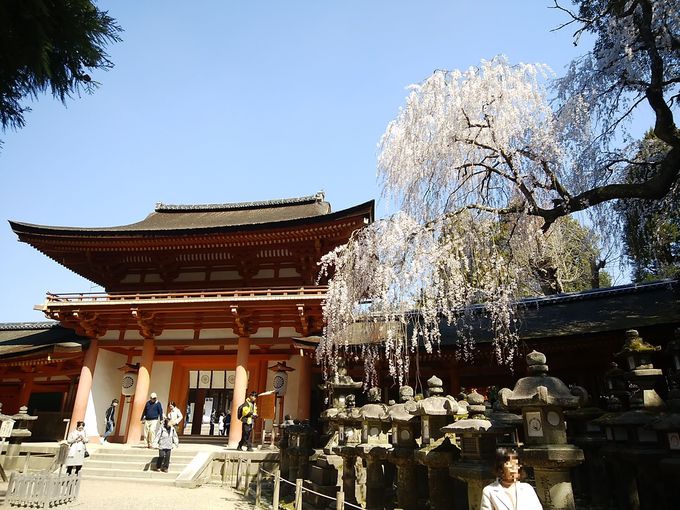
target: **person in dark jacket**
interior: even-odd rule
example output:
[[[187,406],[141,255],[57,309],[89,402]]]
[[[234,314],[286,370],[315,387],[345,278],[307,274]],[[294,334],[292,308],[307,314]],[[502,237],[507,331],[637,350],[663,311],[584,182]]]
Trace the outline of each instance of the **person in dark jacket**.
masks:
[[[151,392],[149,401],[145,405],[141,418],[144,428],[144,436],[147,448],[152,448],[153,446],[155,435],[160,427],[163,416],[163,405],[158,401],[156,392]]]
[[[255,419],[257,416],[257,408],[256,403],[257,393],[253,390],[246,399],[244,403],[238,408],[238,417],[242,423],[242,437],[236,449],[241,450],[243,446],[247,446],[247,451],[252,451],[252,444],[251,435]]]
[[[110,405],[105,414],[105,431],[102,440],[102,444],[107,443],[107,439],[113,432],[115,428],[115,415],[117,407],[119,403],[118,399],[113,399]]]

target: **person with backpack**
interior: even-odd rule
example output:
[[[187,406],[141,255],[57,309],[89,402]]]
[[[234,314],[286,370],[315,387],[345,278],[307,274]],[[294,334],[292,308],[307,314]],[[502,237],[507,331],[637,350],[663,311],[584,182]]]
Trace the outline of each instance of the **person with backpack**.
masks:
[[[179,442],[178,436],[176,430],[171,424],[169,419],[165,418],[162,425],[156,434],[154,441],[154,445],[159,451],[155,471],[169,472],[168,471],[170,461],[171,451],[178,446]]]
[[[257,405],[256,407],[257,392],[252,391],[246,399],[245,402],[238,407],[238,417],[242,423],[242,437],[237,447],[238,451],[242,449],[242,446],[247,446],[247,451],[252,451],[252,444],[251,435],[255,419],[257,416]]]
[[[114,398],[111,403],[105,414],[105,431],[101,443],[106,445],[107,439],[113,432],[115,428],[115,415],[116,409],[119,403],[118,399]]]

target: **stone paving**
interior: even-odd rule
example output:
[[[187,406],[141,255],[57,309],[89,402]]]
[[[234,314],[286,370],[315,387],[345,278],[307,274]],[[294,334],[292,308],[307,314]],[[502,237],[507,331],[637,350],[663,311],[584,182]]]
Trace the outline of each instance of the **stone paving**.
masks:
[[[146,484],[142,482],[127,482],[103,480],[83,480],[78,501],[72,504],[55,507],[64,509],[77,508],[85,510],[122,509],[142,509],[146,510],[157,509],[165,510],[178,508],[195,509],[210,509],[249,510],[254,507],[254,502],[245,500],[242,495],[230,488],[217,485],[207,485],[194,489],[190,489],[171,486],[162,486]],[[3,508],[14,508],[5,503],[5,495],[7,484],[0,482],[0,500]]]

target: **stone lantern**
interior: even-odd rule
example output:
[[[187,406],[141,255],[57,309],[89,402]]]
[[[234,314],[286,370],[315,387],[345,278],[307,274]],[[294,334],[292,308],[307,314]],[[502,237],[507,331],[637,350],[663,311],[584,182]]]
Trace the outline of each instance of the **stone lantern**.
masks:
[[[420,417],[421,429],[421,446],[425,446],[435,441],[444,435],[441,429],[454,419],[452,417],[458,413],[458,405],[455,399],[443,396],[442,380],[433,375],[427,382],[428,386],[428,397],[418,401],[412,401],[406,404],[406,410],[412,414]]]
[[[468,417],[457,421],[444,427],[442,431],[447,435],[455,435],[459,442],[461,449],[461,459],[449,466],[449,476],[466,481],[468,508],[472,510],[479,510],[483,488],[497,477],[494,470],[495,454],[496,448],[501,445],[517,445],[516,429],[522,425],[522,417],[502,411],[497,401],[495,412],[485,415],[486,408],[483,396],[474,390],[466,397]]]
[[[355,381],[348,375],[346,366],[344,360],[340,359],[336,370],[330,379],[318,387],[327,394],[330,402],[330,407],[321,413],[321,421],[326,424],[325,431],[329,438],[328,447],[333,446],[337,439],[334,439],[335,433],[338,432],[336,418],[339,412],[347,407],[347,401],[354,402],[356,398],[356,393],[362,388],[362,383]]]
[[[664,454],[658,432],[650,426],[658,420],[666,406],[654,389],[662,374],[661,370],[655,369],[651,361],[651,354],[659,350],[643,340],[635,330],[628,330],[626,334],[626,340],[622,351],[614,356],[626,363],[628,369],[616,377],[628,383],[629,393],[627,399],[630,408],[626,411],[622,402],[626,400],[625,396],[610,395],[607,413],[591,422],[604,428],[608,444],[603,449],[607,461],[608,473],[616,485],[615,496],[617,505],[621,507],[638,508],[641,500],[650,502],[651,507],[656,507],[660,496],[656,487],[659,476],[659,463]]]
[[[519,380],[511,392],[502,392],[500,396],[503,403],[510,409],[521,409],[524,428],[525,445],[522,451],[521,461],[534,469],[538,497],[545,509],[574,509],[575,505],[569,469],[584,461],[583,450],[567,443],[566,428],[563,410],[577,408],[580,403],[579,397],[572,395],[567,386],[559,379],[548,376],[548,368],[545,355],[533,350],[527,357],[527,371],[529,375]]]
[[[368,510],[384,508],[386,487],[393,477],[393,473],[386,473],[384,467],[388,452],[392,449],[389,439],[390,424],[387,417],[387,406],[381,402],[381,393],[379,388],[371,388],[368,392],[368,403],[359,409],[362,420],[362,428],[361,443],[356,448],[358,454],[364,461],[366,465],[366,472],[365,503]]]
[[[417,510],[418,496],[416,468],[416,463],[414,457],[414,452],[418,445],[416,441],[420,432],[420,422],[419,417],[407,411],[406,406],[412,403],[414,396],[414,390],[409,386],[402,386],[399,391],[400,402],[391,406],[387,409],[387,419],[392,423],[392,448],[388,453],[388,461],[397,468],[397,497],[398,507],[405,510]]]
[[[389,444],[389,434],[390,428],[389,423],[385,417],[387,413],[387,406],[381,402],[381,393],[379,388],[371,388],[368,392],[368,403],[359,409],[359,413],[362,419],[362,423],[361,444],[373,444],[384,445]]]
[[[421,422],[421,448],[414,453],[416,461],[427,468],[428,478],[429,505],[432,510],[441,510],[450,507],[452,498],[461,496],[450,489],[455,482],[449,478],[449,467],[460,455],[460,449],[441,429],[454,420],[454,416],[458,413],[458,405],[454,398],[443,397],[442,380],[434,376],[427,381],[428,387],[428,397],[417,402],[413,401],[406,404],[406,409],[412,414],[420,416]]]
[[[344,409],[340,409],[335,419],[338,429],[338,446],[349,446],[353,447],[361,442],[362,428],[362,421],[360,412],[355,406],[355,400],[354,395],[348,395],[345,402],[346,406]]]
[[[354,408],[355,396],[362,386],[362,382],[356,382],[348,375],[344,360],[340,359],[335,372],[329,380],[319,387],[328,394],[332,406],[321,413],[321,419],[326,425],[327,440],[323,450],[323,454],[318,457],[316,463],[310,467],[310,476],[313,489],[317,492],[334,497],[338,487],[343,485],[345,461],[336,451],[339,446],[347,444],[347,426],[348,406],[350,410]],[[353,428],[351,436],[355,436]],[[354,494],[354,487],[350,493]],[[357,416],[356,422],[360,423]]]
[[[662,375],[662,370],[654,368],[651,357],[653,353],[661,350],[661,346],[654,346],[644,341],[636,330],[626,330],[625,335],[625,343],[622,350],[614,356],[621,360],[627,368],[623,378],[629,383],[629,388],[634,390],[630,396],[630,408],[641,408],[664,407],[664,403],[654,389],[654,385]]]
[[[309,470],[309,458],[314,452],[313,446],[314,430],[306,421],[285,427],[288,435],[289,476],[288,480],[303,479],[307,478]]]
[[[29,438],[32,434],[28,428],[29,422],[37,421],[37,416],[29,415],[27,406],[22,406],[17,414],[11,415],[0,414],[0,421],[4,421],[10,419],[15,421],[14,426],[11,432],[5,458],[4,468],[7,470],[17,469],[20,459],[21,445],[24,440]]]
[[[413,449],[417,447],[416,437],[419,438],[420,428],[420,421],[419,417],[413,415],[406,410],[406,404],[414,400],[414,390],[409,386],[402,386],[399,391],[400,397],[400,403],[390,406],[387,411],[388,419],[391,423],[391,442],[394,447],[411,448]]]
[[[345,501],[353,504],[357,504],[356,490],[357,468],[356,464],[358,453],[356,446],[361,442],[362,424],[361,415],[358,409],[354,408],[355,402],[354,395],[348,395],[345,401],[345,408],[340,410],[335,420],[338,427],[338,445],[332,449],[335,454],[341,456],[343,461],[342,468],[342,474],[343,490],[345,494]]]

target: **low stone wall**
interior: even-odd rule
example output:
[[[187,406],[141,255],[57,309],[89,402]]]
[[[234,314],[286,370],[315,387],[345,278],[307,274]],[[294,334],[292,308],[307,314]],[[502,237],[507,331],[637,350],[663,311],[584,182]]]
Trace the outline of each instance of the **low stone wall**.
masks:
[[[235,486],[240,476],[244,484],[255,478],[260,467],[272,473],[275,465],[279,463],[279,450],[260,450],[252,452],[238,452],[234,450],[218,452],[200,452],[176,479],[175,485],[185,487],[196,487],[208,483],[228,484]]]

